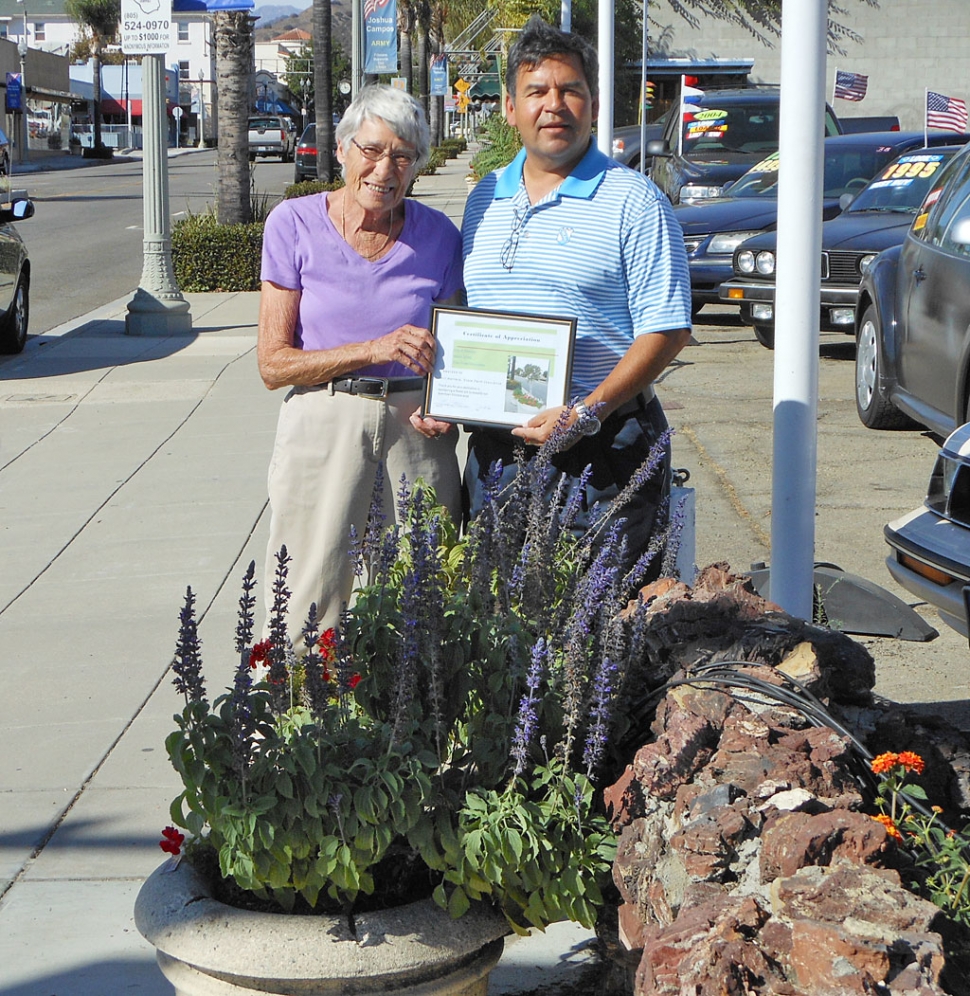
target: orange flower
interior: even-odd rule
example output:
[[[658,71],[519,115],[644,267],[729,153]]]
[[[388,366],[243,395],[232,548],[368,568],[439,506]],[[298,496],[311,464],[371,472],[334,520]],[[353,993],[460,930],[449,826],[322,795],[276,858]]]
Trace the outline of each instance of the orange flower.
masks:
[[[879,755],[872,760],[870,764],[871,770],[876,774],[882,774],[891,770],[899,761],[900,757],[897,753],[891,752],[887,752]]]
[[[890,816],[881,814],[870,817],[880,823],[885,827],[888,836],[902,843],[903,837]]]
[[[921,756],[911,751],[903,751],[898,756],[898,763],[907,769],[913,771],[918,775],[922,774],[925,767],[925,763]]]

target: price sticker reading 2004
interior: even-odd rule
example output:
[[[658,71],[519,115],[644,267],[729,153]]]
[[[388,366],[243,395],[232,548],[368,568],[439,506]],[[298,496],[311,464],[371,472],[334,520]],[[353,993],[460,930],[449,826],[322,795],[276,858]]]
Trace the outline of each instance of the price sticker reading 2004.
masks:
[[[576,319],[570,318],[437,306],[432,309],[431,330],[437,342],[436,363],[427,388],[423,413],[444,421],[511,428],[525,423],[541,411],[568,403]]]
[[[127,55],[166,54],[172,46],[172,0],[121,0],[121,50]]]

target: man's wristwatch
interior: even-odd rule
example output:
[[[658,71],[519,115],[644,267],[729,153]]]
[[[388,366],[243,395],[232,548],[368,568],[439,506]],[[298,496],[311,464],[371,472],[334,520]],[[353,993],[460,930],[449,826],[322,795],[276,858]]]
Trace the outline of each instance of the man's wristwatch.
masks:
[[[590,410],[581,399],[575,403],[574,408],[577,418],[577,424],[582,435],[589,436],[597,435],[601,428],[601,420],[594,414]]]

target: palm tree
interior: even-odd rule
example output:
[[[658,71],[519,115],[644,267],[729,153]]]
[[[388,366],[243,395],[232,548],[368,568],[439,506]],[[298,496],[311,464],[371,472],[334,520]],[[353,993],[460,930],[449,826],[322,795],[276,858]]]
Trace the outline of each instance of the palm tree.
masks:
[[[320,180],[329,181],[333,179],[332,149],[334,144],[332,106],[332,21],[330,0],[313,0],[312,18],[316,136],[317,152],[317,175]]]
[[[216,11],[213,16],[216,57],[218,131],[217,166],[217,219],[220,224],[238,224],[252,221],[248,148],[248,122],[251,100],[250,86],[253,48],[252,18],[247,10]]]
[[[69,16],[91,34],[91,44],[93,119],[94,134],[93,143],[96,153],[104,149],[101,130],[102,123],[101,104],[101,65],[104,46],[114,38],[118,31],[120,16],[120,0],[66,0],[65,9]]]
[[[400,75],[406,79],[406,92],[413,93],[413,60],[411,38],[414,29],[415,15],[412,0],[398,0],[397,8],[398,16],[399,51]]]

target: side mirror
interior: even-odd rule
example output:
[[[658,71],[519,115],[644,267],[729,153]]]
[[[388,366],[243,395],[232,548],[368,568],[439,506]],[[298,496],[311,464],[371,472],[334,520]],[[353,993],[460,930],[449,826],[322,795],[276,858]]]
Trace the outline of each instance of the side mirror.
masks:
[[[645,149],[646,155],[656,157],[669,157],[671,153],[666,144],[662,139],[657,139],[647,142]]]
[[[12,202],[0,207],[0,222],[7,223],[29,219],[33,216],[35,211],[33,203],[27,198],[24,192],[19,191],[12,194]]]
[[[952,225],[946,237],[950,243],[963,247],[970,246],[970,218],[963,218]]]

